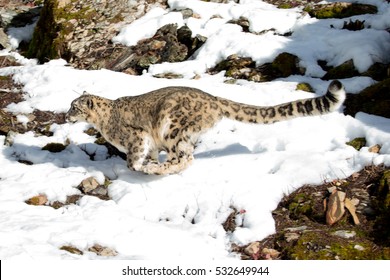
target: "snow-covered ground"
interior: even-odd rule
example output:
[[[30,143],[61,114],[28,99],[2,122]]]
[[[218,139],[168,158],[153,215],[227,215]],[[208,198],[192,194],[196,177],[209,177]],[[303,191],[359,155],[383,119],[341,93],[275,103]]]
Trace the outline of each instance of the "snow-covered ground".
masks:
[[[150,176],[128,170],[125,161],[118,157],[109,158],[105,147],[94,144],[95,138],[82,132],[89,126],[85,123],[52,125],[53,137],[37,136],[31,133],[13,135],[13,146],[4,145],[5,136],[0,136],[0,259],[91,259],[102,258],[86,250],[96,244],[116,249],[119,259],[160,259],[203,260],[237,258],[229,251],[231,243],[244,244],[264,238],[275,230],[271,212],[284,195],[305,184],[314,184],[338,178],[344,178],[370,164],[390,164],[390,123],[388,119],[360,113],[354,118],[343,115],[341,111],[318,117],[302,118],[270,125],[251,125],[224,120],[203,136],[195,152],[195,162],[181,174],[166,176]],[[194,32],[208,37],[206,44],[187,62],[157,64],[141,76],[132,76],[107,70],[91,71],[72,69],[62,60],[54,60],[43,65],[17,56],[24,66],[0,69],[0,75],[13,75],[15,81],[24,85],[25,101],[9,105],[8,109],[20,115],[20,122],[35,109],[67,112],[71,101],[85,91],[114,99],[126,95],[136,95],[165,86],[176,85],[195,87],[215,95],[250,104],[269,105],[323,94],[329,82],[318,79],[325,73],[317,64],[317,59],[325,60],[334,66],[352,58],[360,71],[365,71],[373,62],[383,61],[390,50],[390,34],[382,29],[390,27],[390,3],[378,0],[363,0],[358,2],[376,4],[380,10],[378,14],[352,17],[364,21],[372,28],[354,32],[340,29],[346,19],[317,20],[301,13],[300,9],[281,10],[261,1],[249,0],[226,4],[218,4],[200,1],[169,0],[171,10],[154,9],[142,18],[123,29],[114,40],[130,45],[153,34],[161,26],[168,23],[187,24]],[[224,83],[223,73],[212,76],[205,73],[206,69],[232,54],[251,57],[259,64],[270,62],[280,53],[285,51],[298,55],[307,71],[305,76],[295,76],[266,83],[257,83],[240,80],[234,85]],[[105,176],[113,180],[108,190],[112,200],[106,201],[86,195],[78,203],[55,210],[49,206],[28,206],[24,201],[39,194],[45,194],[50,201],[65,201],[67,196],[80,193],[77,187],[82,180],[92,175],[103,184]],[[278,34],[293,32],[291,37],[278,36],[272,31],[259,35],[243,32],[239,26],[226,23],[241,16],[247,17],[251,24],[251,30],[257,32],[274,28]],[[355,93],[376,82],[366,76],[342,80],[348,92]],[[379,143],[382,147],[379,154],[369,153],[367,146],[358,151],[344,143],[357,137],[366,137],[368,147]],[[244,213],[236,219],[240,225],[233,233],[224,232],[222,224],[234,208]],[[61,153],[51,153],[40,149],[48,143],[70,141],[70,145]],[[153,74],[173,72],[184,75],[183,79],[170,80],[154,78]],[[295,90],[297,82],[309,82],[315,90],[315,94]],[[185,19],[174,9],[192,8],[199,17]],[[70,245],[86,252],[82,256],[71,254],[58,248],[65,245]],[[29,35],[12,30],[14,44]],[[96,153],[95,161],[91,161],[85,150]],[[33,165],[18,163],[19,159],[32,161]]]

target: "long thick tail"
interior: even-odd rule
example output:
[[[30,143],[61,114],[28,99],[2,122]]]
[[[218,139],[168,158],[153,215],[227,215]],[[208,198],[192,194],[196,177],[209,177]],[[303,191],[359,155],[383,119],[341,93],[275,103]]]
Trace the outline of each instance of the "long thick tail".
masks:
[[[253,106],[224,99],[218,98],[219,103],[222,113],[225,117],[243,122],[254,123],[272,123],[304,116],[312,116],[325,114],[337,110],[344,102],[346,95],[344,88],[341,82],[337,80],[333,80],[330,84],[325,95],[318,97],[298,100],[273,106]]]

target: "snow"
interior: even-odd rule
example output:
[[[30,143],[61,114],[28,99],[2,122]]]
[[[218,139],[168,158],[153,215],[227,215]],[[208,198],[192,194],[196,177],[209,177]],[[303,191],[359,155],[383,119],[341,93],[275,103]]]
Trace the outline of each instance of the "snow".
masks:
[[[5,144],[5,136],[0,136],[0,259],[93,259],[102,258],[86,250],[95,244],[114,248],[119,254],[117,259],[162,259],[209,260],[238,258],[228,250],[232,243],[243,245],[274,233],[275,228],[271,213],[283,196],[306,184],[317,184],[339,178],[344,178],[370,164],[390,164],[390,123],[388,119],[361,113],[354,118],[343,115],[341,111],[318,117],[301,118],[269,125],[248,125],[224,119],[202,137],[195,151],[195,162],[181,174],[166,176],[146,175],[131,171],[126,166],[126,162],[118,157],[108,157],[107,148],[94,144],[95,138],[84,133],[89,126],[84,123],[51,125],[52,136],[37,136],[30,132],[14,135],[7,140],[13,142],[12,147]],[[379,5],[379,14],[353,17],[370,23],[373,28],[355,32],[339,30],[345,19],[337,19],[318,21],[300,13],[299,9],[280,10],[261,1],[246,0],[237,3],[220,4],[202,1],[169,0],[170,10],[157,8],[122,30],[114,41],[133,46],[139,40],[152,36],[159,27],[168,23],[187,24],[194,32],[208,37],[206,44],[194,54],[191,60],[180,63],[165,63],[154,65],[141,76],[132,76],[107,70],[78,70],[68,66],[65,60],[54,60],[42,65],[14,54],[24,66],[0,68],[0,75],[13,75],[14,81],[23,84],[24,102],[9,105],[7,109],[18,115],[17,121],[27,123],[27,115],[35,109],[65,112],[69,109],[71,101],[85,91],[113,99],[127,95],[132,96],[170,85],[195,87],[215,95],[254,105],[270,105],[323,94],[329,82],[318,79],[325,73],[317,64],[317,59],[324,59],[335,65],[353,59],[359,70],[364,72],[374,61],[384,61],[390,49],[390,35],[381,29],[389,27],[390,4],[380,1],[360,1]],[[306,76],[293,76],[266,83],[256,83],[240,80],[234,85],[224,83],[223,73],[211,76],[205,71],[232,53],[251,57],[259,64],[272,61],[278,54],[285,51],[297,54],[306,70]],[[87,195],[75,204],[56,209],[46,206],[29,206],[24,201],[38,194],[46,194],[50,202],[66,200],[67,196],[80,193],[77,187],[82,180],[92,175],[102,184],[106,175],[112,182],[108,190],[112,200],[104,201]],[[342,80],[348,92],[355,93],[376,82],[367,77],[356,77]],[[369,147],[379,143],[382,147],[379,155],[369,152],[367,147],[357,151],[344,143],[356,137],[366,137]],[[231,213],[233,207],[244,212],[237,220],[242,222],[233,233],[226,233],[221,225]],[[259,35],[242,32],[241,27],[226,22],[241,16],[248,17],[253,31],[258,32],[274,28]],[[52,153],[40,149],[50,142],[70,143],[61,153]],[[153,74],[173,72],[184,75],[183,79],[171,80],[154,78]],[[294,90],[298,82],[309,82],[315,90],[315,94]],[[72,245],[86,252],[81,257],[58,249],[65,245]],[[184,19],[177,9],[191,8],[199,17]],[[18,160],[30,160],[34,165],[21,164]],[[95,160],[91,161],[88,154],[96,153]],[[294,32],[290,37],[280,36],[287,32]],[[28,38],[29,34],[19,35],[18,38]]]

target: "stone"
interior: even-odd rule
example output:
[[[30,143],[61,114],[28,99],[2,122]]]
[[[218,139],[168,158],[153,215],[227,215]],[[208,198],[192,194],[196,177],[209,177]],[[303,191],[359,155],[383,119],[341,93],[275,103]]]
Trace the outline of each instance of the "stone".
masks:
[[[105,68],[110,69],[115,71],[126,72],[131,68],[131,72],[135,71],[135,73],[140,74],[151,65],[153,64],[165,62],[181,62],[188,58],[189,50],[193,51],[192,47],[196,48],[192,43],[196,41],[187,42],[184,34],[185,30],[181,29],[182,34],[180,37],[177,24],[167,24],[157,30],[153,37],[139,41],[136,46],[126,47],[119,50],[113,59],[102,62],[105,64]],[[178,40],[180,39],[184,40],[191,47],[188,47],[183,43]]]
[[[244,250],[245,253],[251,256],[258,254],[259,254],[260,250],[260,242],[252,242],[251,244],[247,246]]]
[[[390,118],[390,94],[389,96],[390,88],[390,78],[387,78],[363,90],[358,94],[347,94],[347,98],[344,103],[345,107],[344,113],[354,116],[358,112],[364,112],[370,114],[381,116],[386,118]]]
[[[304,10],[309,13],[310,16],[320,19],[337,18],[345,18],[357,15],[366,14],[376,14],[378,10],[376,6],[372,5],[355,3],[341,2],[334,2],[336,3],[331,3],[315,5],[308,5]]]
[[[326,217],[326,222],[329,226],[335,223],[340,220],[343,216],[345,212],[344,206],[345,207],[344,203],[346,194],[343,192],[335,190],[336,191],[333,191],[328,200],[327,206]]]
[[[26,56],[30,58],[37,58],[41,64],[52,59],[62,58],[66,60],[74,67],[86,69],[93,69],[99,64],[99,60],[106,59],[112,55],[112,44],[111,40],[125,24],[128,24],[142,16],[154,7],[158,6],[163,8],[167,7],[167,0],[152,0],[130,1],[126,0],[106,1],[102,1],[86,0],[82,1],[60,0],[45,0],[43,8],[32,38],[27,51]]]
[[[80,183],[79,188],[83,193],[89,193],[96,189],[99,185],[99,184],[95,178],[93,177],[89,177],[85,179]]]
[[[344,238],[348,239],[352,238],[356,236],[356,232],[354,231],[342,230],[338,230],[333,233],[333,235]]]
[[[285,233],[284,236],[285,239],[288,243],[292,241],[298,240],[300,236],[301,235],[295,232],[288,232],[290,233]]]
[[[326,80],[341,79],[354,77],[359,75],[359,72],[357,71],[353,62],[353,60],[349,60],[335,67],[330,69],[322,78],[322,79]]]
[[[0,50],[5,49],[10,49],[11,47],[9,40],[7,35],[1,27],[0,29]]]
[[[41,194],[36,196],[35,196],[27,200],[26,203],[30,205],[38,206],[45,205],[48,201],[48,199],[46,195],[45,194]]]
[[[95,244],[94,246],[88,249],[88,251],[95,253],[99,256],[108,257],[113,257],[118,255],[118,251],[117,253],[115,250],[108,247],[105,247],[98,244]]]
[[[356,138],[348,142],[346,142],[346,144],[353,147],[354,148],[359,151],[360,149],[366,145],[366,139],[363,137],[360,137]]]

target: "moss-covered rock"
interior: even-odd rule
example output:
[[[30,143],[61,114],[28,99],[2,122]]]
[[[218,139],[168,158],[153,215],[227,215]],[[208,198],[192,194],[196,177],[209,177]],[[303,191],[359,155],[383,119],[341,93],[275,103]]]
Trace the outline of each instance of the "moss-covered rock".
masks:
[[[390,78],[388,78],[363,90],[363,91],[358,94],[348,94],[346,100],[344,104],[345,108],[344,113],[354,116],[359,111],[367,113],[385,117],[390,119]]]
[[[360,149],[366,145],[366,139],[363,137],[359,137],[357,138],[356,138],[346,143],[347,145],[351,146],[357,150],[359,151]]]
[[[297,242],[285,252],[288,258],[288,259],[305,260],[332,260],[336,259],[343,260],[363,260],[382,259],[386,259],[390,256],[384,252],[376,252],[376,247],[374,243],[364,239],[356,238],[346,239],[321,231],[304,231],[301,235]]]
[[[299,66],[299,58],[295,55],[288,53],[284,52],[280,54],[279,54],[272,63],[272,68],[278,73],[279,73],[280,77],[287,77],[291,75],[299,74],[303,74],[302,71]]]
[[[321,78],[325,80],[342,79],[349,78],[360,75],[358,71],[357,71],[353,62],[353,60],[349,60],[331,69],[323,76],[325,77]]]
[[[65,7],[59,9],[59,4],[58,0],[46,0],[43,8],[41,12],[40,18],[35,28],[32,40],[31,41],[26,56],[30,58],[37,58],[39,62],[43,63],[52,59],[61,58],[69,59],[69,51],[64,40],[66,35],[65,31],[63,31],[63,23],[59,23],[59,17],[64,14]]]
[[[364,14],[376,14],[378,10],[376,6],[365,4],[354,3],[340,2],[335,3],[316,5],[308,5],[305,9],[311,16],[319,19],[336,18],[344,18]]]
[[[310,84],[308,83],[299,83],[298,85],[297,83],[296,90],[307,91],[305,92],[310,92],[314,93],[314,91]]]
[[[370,68],[365,72],[361,74],[364,76],[368,76],[374,79],[374,80],[381,81],[387,78],[390,78],[390,64],[386,64],[377,62],[370,66]]]
[[[257,67],[255,62],[249,57],[240,57],[236,55],[232,55],[219,63],[213,68],[208,71],[211,73],[217,73],[224,70],[226,71],[225,76],[235,79],[245,79],[250,81],[259,82],[271,81],[277,78],[291,76],[289,75],[303,74],[306,70],[299,68],[299,58],[292,54],[284,52],[277,56],[272,63],[267,63]]]
[[[143,15],[155,6],[166,7],[168,1],[164,0],[143,0],[137,1],[117,0],[98,1],[90,0],[79,1],[77,0],[45,0],[43,9],[42,10],[26,55],[30,58],[36,58],[42,63],[57,58],[61,58],[65,59],[74,66],[80,68],[101,67],[105,65],[101,63],[102,57],[106,58],[111,56],[115,49],[110,41],[119,31],[122,26],[135,20]]]

